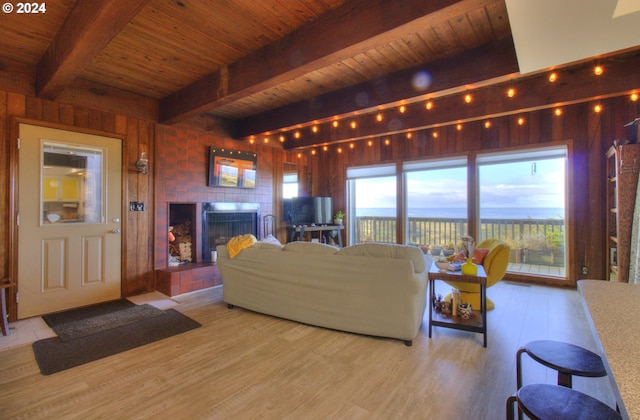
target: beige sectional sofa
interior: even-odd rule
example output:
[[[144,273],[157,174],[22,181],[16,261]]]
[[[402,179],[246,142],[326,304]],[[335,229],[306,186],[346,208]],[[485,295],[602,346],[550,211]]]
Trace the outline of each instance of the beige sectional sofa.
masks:
[[[284,246],[258,242],[230,258],[226,245],[219,246],[217,262],[222,276],[224,301],[231,307],[235,306],[270,315],[317,326],[367,335],[395,338],[410,346],[422,323],[426,302],[427,274],[430,263],[419,249],[411,246],[371,243],[352,246],[341,249],[324,244],[307,242],[292,242]]]

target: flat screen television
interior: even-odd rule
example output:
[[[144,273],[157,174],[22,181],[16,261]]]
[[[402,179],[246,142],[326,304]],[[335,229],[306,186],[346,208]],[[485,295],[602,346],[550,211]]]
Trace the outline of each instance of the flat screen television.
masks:
[[[284,200],[283,211],[284,212],[283,219],[288,223],[295,225],[309,225],[313,224],[320,225],[333,223],[332,216],[332,197],[296,197]]]

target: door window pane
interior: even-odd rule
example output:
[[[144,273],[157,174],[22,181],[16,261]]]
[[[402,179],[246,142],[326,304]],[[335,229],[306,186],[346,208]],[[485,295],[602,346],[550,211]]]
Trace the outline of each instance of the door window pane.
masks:
[[[43,142],[42,150],[41,205],[41,224],[46,225],[60,223],[94,223],[103,221],[104,190],[103,185],[104,176],[103,153],[102,149],[93,149],[51,142]]]

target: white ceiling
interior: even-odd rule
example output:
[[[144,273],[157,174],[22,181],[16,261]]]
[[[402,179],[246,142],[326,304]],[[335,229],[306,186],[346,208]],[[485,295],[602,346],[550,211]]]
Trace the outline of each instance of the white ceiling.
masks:
[[[524,74],[583,60],[587,58],[625,49],[640,45],[640,0],[505,0],[514,41],[520,72]]]

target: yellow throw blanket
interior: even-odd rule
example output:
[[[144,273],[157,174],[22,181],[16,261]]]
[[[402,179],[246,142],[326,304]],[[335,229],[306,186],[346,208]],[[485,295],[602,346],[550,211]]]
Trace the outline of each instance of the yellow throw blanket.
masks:
[[[244,249],[249,247],[256,243],[257,241],[256,237],[251,234],[245,234],[243,235],[236,236],[230,239],[226,246],[229,253],[229,257],[233,258]]]

